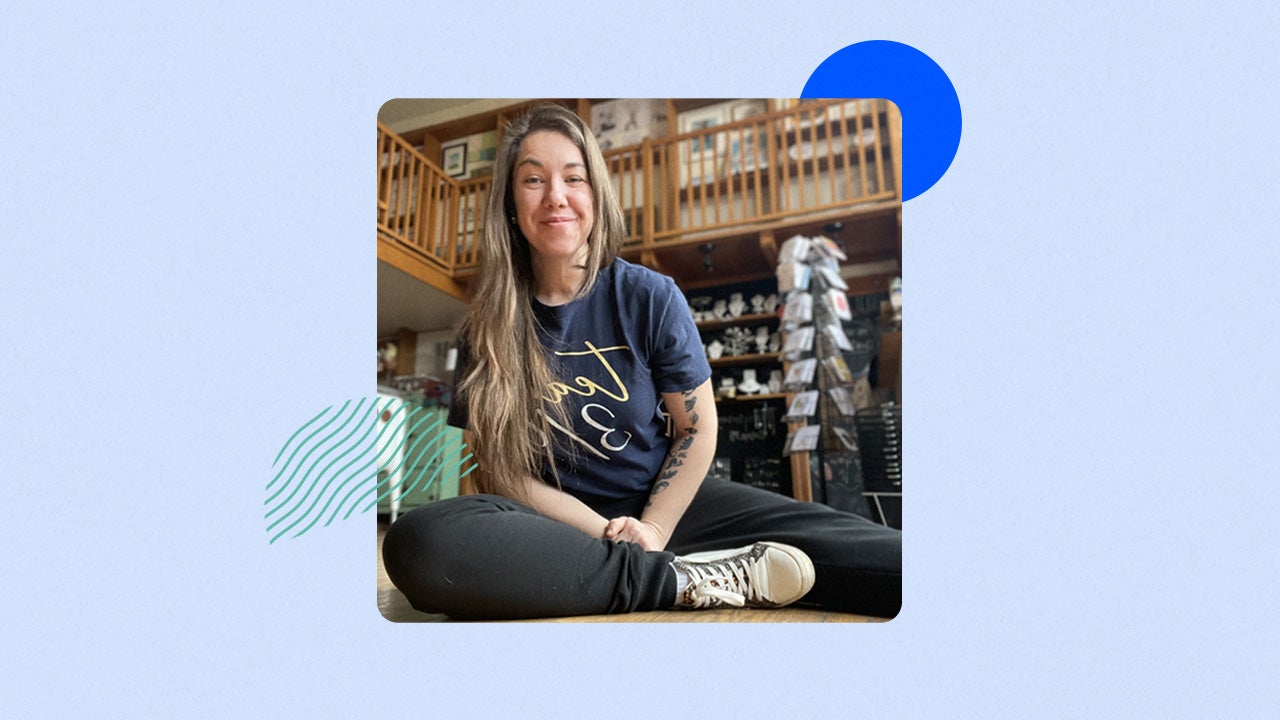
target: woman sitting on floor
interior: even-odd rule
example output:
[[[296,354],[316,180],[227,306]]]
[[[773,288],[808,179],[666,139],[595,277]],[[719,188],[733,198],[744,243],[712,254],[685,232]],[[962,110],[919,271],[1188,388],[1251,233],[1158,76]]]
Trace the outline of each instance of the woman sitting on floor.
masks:
[[[716,451],[717,417],[707,360],[686,303],[672,279],[617,257],[625,233],[621,211],[600,150],[581,120],[565,107],[542,105],[509,125],[497,156],[482,243],[482,269],[463,330],[450,424],[461,427],[477,462],[477,494],[439,501],[404,514],[387,532],[383,554],[388,576],[416,609],[464,618],[511,619],[722,606],[779,607],[798,601],[828,609],[892,617],[901,605],[901,533],[861,517],[729,481],[704,479]]]

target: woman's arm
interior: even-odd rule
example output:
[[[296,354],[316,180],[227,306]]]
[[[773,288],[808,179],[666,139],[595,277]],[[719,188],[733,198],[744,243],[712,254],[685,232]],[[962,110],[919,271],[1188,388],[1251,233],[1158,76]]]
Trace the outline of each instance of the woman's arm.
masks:
[[[595,538],[605,538],[605,529],[608,521],[585,504],[573,496],[534,478],[527,478],[526,483],[528,499],[533,509],[543,515],[576,528]]]
[[[525,484],[528,502],[533,509],[543,515],[574,527],[594,537],[603,538],[607,520],[576,498],[535,478],[526,478]],[[464,430],[464,440],[469,446],[473,444],[474,434],[469,430]]]
[[[671,449],[653,485],[649,500],[638,522],[631,518],[615,518],[606,526],[605,537],[639,543],[648,550],[664,549],[674,530],[701,484],[713,460],[717,441],[718,420],[711,383],[709,379],[695,389],[681,393],[663,393],[664,403],[671,418],[673,431]]]

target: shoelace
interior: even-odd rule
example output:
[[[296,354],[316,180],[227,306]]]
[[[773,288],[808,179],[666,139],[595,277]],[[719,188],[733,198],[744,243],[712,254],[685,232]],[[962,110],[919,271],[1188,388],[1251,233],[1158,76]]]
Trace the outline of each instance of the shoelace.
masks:
[[[748,600],[762,599],[767,589],[767,576],[762,570],[762,565],[747,553],[735,558],[706,564],[690,564],[685,568],[690,577],[689,596],[692,601],[692,607],[699,608],[721,602],[737,607],[743,607]]]

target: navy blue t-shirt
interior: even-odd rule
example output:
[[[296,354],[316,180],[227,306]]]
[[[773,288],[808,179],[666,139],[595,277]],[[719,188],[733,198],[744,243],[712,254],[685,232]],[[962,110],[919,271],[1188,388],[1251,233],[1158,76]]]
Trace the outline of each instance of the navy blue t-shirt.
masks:
[[[586,501],[625,498],[648,493],[670,447],[668,422],[660,394],[694,389],[710,378],[710,368],[685,299],[670,278],[620,259],[599,272],[597,283],[587,296],[553,308],[533,300],[541,342],[549,353],[553,372],[561,381],[542,391],[543,397],[564,403],[573,427],[556,429],[574,450],[574,455],[558,451],[557,464],[563,489]],[[468,417],[466,399],[455,394],[448,423],[465,429]],[[462,378],[468,356],[465,347],[460,350],[456,377]],[[552,480],[548,469],[543,479]]]

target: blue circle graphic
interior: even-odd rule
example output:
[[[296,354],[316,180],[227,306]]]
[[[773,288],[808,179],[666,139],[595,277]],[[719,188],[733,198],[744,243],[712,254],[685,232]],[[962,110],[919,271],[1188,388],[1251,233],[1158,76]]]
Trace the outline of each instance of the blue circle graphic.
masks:
[[[906,201],[925,192],[943,176],[955,157],[961,136],[961,111],[958,96],[946,73],[929,57],[911,46],[892,41],[876,40],[856,43],[833,53],[816,68],[807,81],[801,94],[801,98],[886,98],[898,106],[902,119],[902,199]]]

